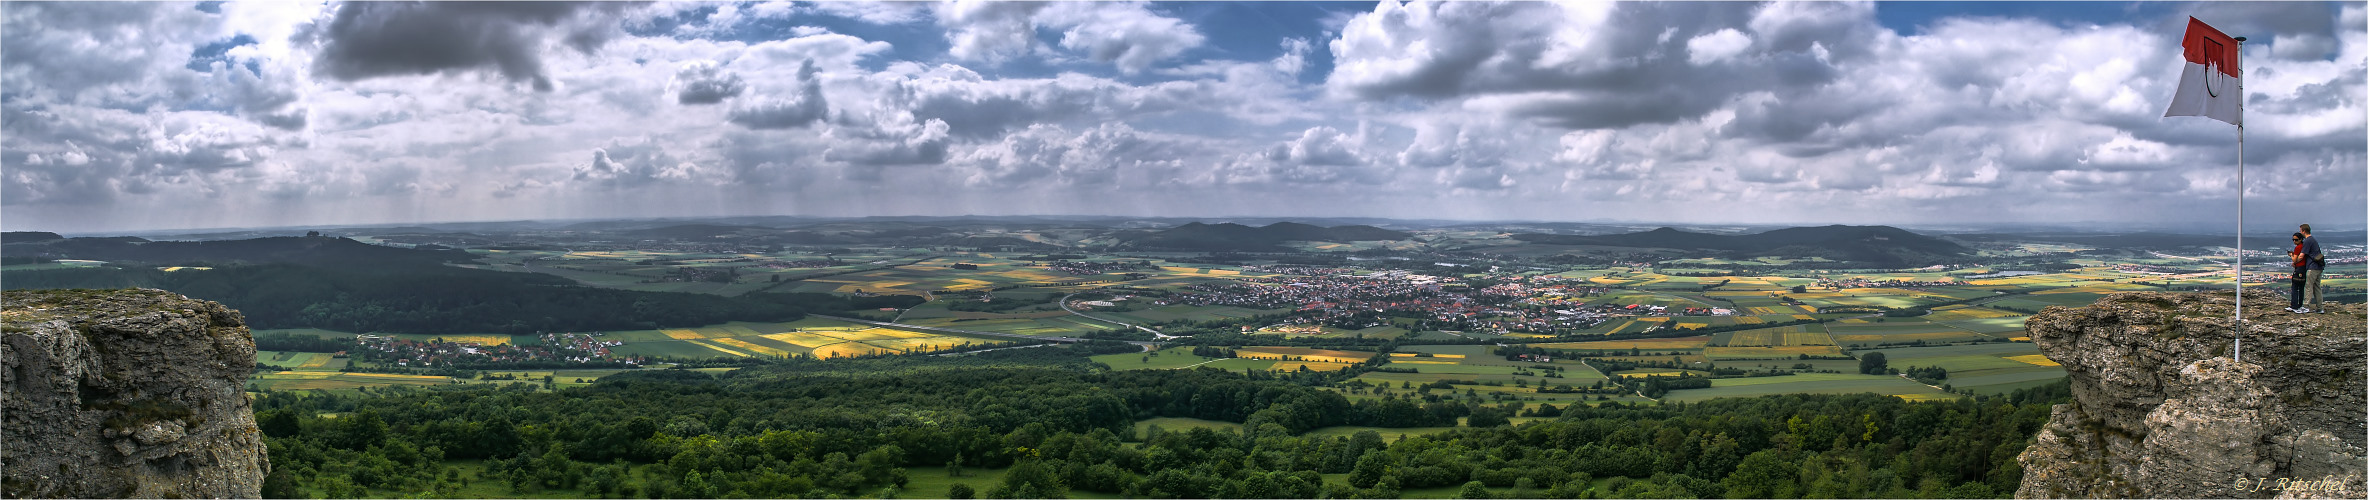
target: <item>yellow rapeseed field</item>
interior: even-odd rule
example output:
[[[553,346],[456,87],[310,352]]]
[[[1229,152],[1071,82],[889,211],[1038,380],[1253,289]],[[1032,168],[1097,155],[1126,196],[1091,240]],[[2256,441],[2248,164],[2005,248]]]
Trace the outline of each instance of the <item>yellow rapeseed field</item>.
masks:
[[[316,368],[325,366],[335,358],[331,355],[327,354],[321,354],[315,353],[297,368]]]
[[[768,339],[796,345],[801,347],[812,348],[844,342],[847,340],[821,335],[816,332],[801,331],[763,335],[762,337]]]
[[[838,344],[834,344],[813,349],[812,355],[819,358],[846,357],[862,356],[886,350],[877,347],[856,342],[847,342]]]
[[[1276,371],[1296,371],[1303,367],[1311,371],[1338,371],[1346,368],[1351,365],[1346,363],[1294,361],[1276,362],[1269,370]]]
[[[717,338],[709,341],[723,345],[727,345],[745,351],[773,357],[785,357],[792,353],[783,350],[764,346],[733,338]]]
[[[698,340],[685,340],[687,342],[735,356],[740,357],[750,357],[750,354],[723,346],[710,341]]]
[[[2038,354],[2005,357],[2005,359],[2040,366],[2060,366],[2060,364],[2044,355]]]

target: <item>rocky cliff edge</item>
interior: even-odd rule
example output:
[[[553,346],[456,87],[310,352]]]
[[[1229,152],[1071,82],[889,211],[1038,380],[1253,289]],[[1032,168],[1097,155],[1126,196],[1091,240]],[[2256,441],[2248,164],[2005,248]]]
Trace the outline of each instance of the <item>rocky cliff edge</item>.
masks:
[[[2368,498],[2368,452],[2368,313],[2362,305],[2331,305],[2327,314],[2294,314],[2283,311],[2286,301],[2275,293],[2255,289],[2244,296],[2247,313],[2240,361],[2233,358],[2235,294],[2137,292],[2110,295],[2087,307],[2051,307],[2026,322],[2034,343],[2067,370],[2074,402],[2054,407],[2052,419],[2018,458],[2025,472],[2017,498]]]
[[[158,290],[15,290],[0,293],[0,401],[6,411],[1,417],[0,490],[6,497],[153,498],[256,498],[269,465],[243,386],[254,365],[253,339],[239,314],[220,305]]]

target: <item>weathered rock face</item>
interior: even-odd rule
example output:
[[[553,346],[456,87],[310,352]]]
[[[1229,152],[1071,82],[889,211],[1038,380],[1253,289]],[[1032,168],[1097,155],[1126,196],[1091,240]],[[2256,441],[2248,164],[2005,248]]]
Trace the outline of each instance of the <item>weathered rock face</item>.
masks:
[[[243,388],[255,361],[253,340],[240,315],[218,304],[157,290],[19,290],[0,293],[0,390],[6,414],[0,417],[0,462],[4,462],[0,491],[8,497],[157,498],[225,497],[255,498],[268,468],[266,453]]]
[[[2017,498],[2368,498],[2368,374],[2368,306],[2330,304],[2331,313],[2294,315],[2283,311],[2284,298],[2258,289],[2245,294],[2247,324],[2240,360],[2232,359],[2234,294],[2157,293],[2149,292],[2114,294],[2084,308],[2052,307],[2026,322],[2033,340],[2044,353],[2067,369],[2075,402],[2054,407],[2052,419],[2018,460],[2026,471]]]

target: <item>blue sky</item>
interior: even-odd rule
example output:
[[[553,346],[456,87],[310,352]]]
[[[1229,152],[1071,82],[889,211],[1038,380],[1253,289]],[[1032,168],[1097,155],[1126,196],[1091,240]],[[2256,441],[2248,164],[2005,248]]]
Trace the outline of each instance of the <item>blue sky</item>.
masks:
[[[2119,2],[1653,3],[1326,2],[568,3],[0,2],[0,228],[65,232],[440,221],[727,215],[984,215],[1307,216],[1764,223],[1946,224],[2080,222],[2212,227],[2235,221],[2235,129],[2210,119],[2161,117],[2181,70],[2177,41],[2190,14],[2248,41],[2247,211],[2254,221],[2317,220],[2336,228],[2368,222],[2368,8],[2359,2],[2123,3]]]

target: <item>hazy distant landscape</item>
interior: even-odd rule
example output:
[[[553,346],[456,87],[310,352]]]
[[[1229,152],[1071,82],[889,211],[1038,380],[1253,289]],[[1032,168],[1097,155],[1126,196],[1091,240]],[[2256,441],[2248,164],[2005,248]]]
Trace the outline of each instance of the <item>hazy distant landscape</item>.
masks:
[[[2289,234],[2310,223],[2326,258],[2324,297],[2342,305],[2368,301],[2368,10],[2358,2],[2136,3],[2068,2],[1382,2],[428,2],[0,2],[0,289],[155,289],[227,305],[252,331],[254,369],[244,383],[271,466],[259,489],[269,498],[1999,498],[2026,485],[2022,453],[2074,396],[2065,365],[2033,342],[2033,316],[2127,292],[2287,291]],[[2190,16],[2241,37],[2244,136],[2224,121],[2163,114],[2180,83]]]
[[[1876,394],[1894,403],[2030,397],[2060,388],[2063,372],[2022,331],[2022,319],[2049,306],[2079,306],[2120,290],[2224,290],[2234,254],[2221,237],[2161,233],[1920,233],[1885,226],[1639,228],[1638,225],[1360,220],[1356,225],[1075,217],[733,218],[414,225],[179,234],[180,239],[5,233],[0,278],[10,288],[160,287],[242,310],[256,331],[258,369],[249,388],[264,394],[266,431],[293,439],[324,432],[318,445],[337,447],[345,421],[327,415],[374,407],[379,419],[418,419],[394,404],[473,387],[521,396],[582,390],[572,398],[651,390],[630,380],[713,380],[766,386],[811,383],[805,374],[873,371],[887,377],[969,366],[1094,366],[1103,384],[1171,384],[1178,378],[1130,379],[1124,373],[1177,373],[1174,369],[1286,381],[1320,416],[1254,416],[1194,397],[1183,407],[1130,396],[1135,409],[1086,418],[1075,425],[1121,431],[1099,445],[1165,446],[1160,434],[1212,428],[1248,434],[1262,426],[1317,442],[1365,435],[1435,435],[1459,428],[1534,421],[1585,408],[1776,395]],[[716,494],[663,466],[686,460],[669,438],[715,428],[829,429],[806,421],[644,417],[654,434],[645,445],[594,441],[569,446],[575,461],[540,481],[536,466],[496,460],[531,448],[529,443],[489,448],[417,434],[447,459],[410,466],[450,471],[446,480],[289,479],[281,493],[378,494],[424,488],[460,496],[551,492]],[[863,491],[918,481],[979,489],[1026,486],[1007,448],[938,449],[917,464],[962,463],[993,481],[964,481],[954,465],[851,476],[836,483],[791,483],[766,492]],[[2368,251],[2357,231],[2329,233],[2328,295],[2338,302],[2363,300]],[[1395,487],[1359,479],[1291,480],[1299,492],[1450,494],[1462,482],[1399,476]],[[1161,467],[1111,470],[1113,484],[1086,479],[1059,482],[1076,493],[1147,491]],[[2282,285],[2270,252],[2254,250],[2251,282]],[[2010,490],[2011,483],[1973,481],[1955,492],[1979,496]],[[1185,492],[1228,496],[1254,486],[1213,484]],[[509,479],[509,489],[477,489],[469,478]],[[621,479],[644,466],[672,479]],[[1663,479],[1645,488],[1686,488],[1684,479]],[[990,432],[1036,419],[980,423]],[[618,456],[625,468],[590,465]]]

